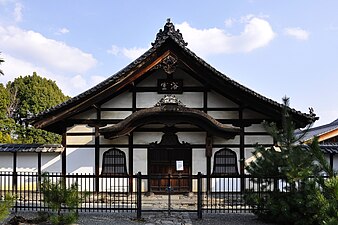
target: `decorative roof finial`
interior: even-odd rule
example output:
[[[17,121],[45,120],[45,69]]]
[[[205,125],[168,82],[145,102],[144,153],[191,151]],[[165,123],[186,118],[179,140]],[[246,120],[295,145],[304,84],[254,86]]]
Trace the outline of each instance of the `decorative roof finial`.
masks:
[[[175,30],[175,27],[170,18],[168,18],[163,30],[161,28],[159,31],[156,36],[156,39],[154,43],[152,43],[152,46],[156,45],[156,44],[164,42],[168,37],[170,37],[179,44],[184,47],[187,46],[188,43],[184,41],[183,37],[179,30],[180,29]]]

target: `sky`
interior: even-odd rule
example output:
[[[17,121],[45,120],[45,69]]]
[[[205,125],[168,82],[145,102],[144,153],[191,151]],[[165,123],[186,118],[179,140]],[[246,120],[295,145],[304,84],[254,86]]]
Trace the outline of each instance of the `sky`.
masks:
[[[5,75],[0,77],[0,82],[4,84],[20,76],[32,75],[34,71],[39,75],[55,81],[65,94],[73,97],[87,90],[122,69],[151,47],[157,33],[164,25],[168,17],[180,31],[190,50],[194,52],[219,71],[241,84],[269,98],[281,103],[284,96],[289,96],[292,108],[308,114],[310,106],[320,118],[314,126],[330,123],[338,118],[338,1],[332,0],[218,0],[203,1],[193,0],[173,0],[169,1],[147,0],[102,0],[98,1],[80,0],[60,0],[56,1],[34,0],[0,0],[0,57],[6,61],[0,65]]]

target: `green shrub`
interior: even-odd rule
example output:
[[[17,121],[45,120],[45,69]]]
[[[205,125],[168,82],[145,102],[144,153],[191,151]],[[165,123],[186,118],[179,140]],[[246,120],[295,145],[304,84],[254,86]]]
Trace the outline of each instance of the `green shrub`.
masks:
[[[0,221],[2,221],[6,219],[10,213],[10,209],[12,208],[13,204],[13,197],[9,195],[6,195],[4,199],[5,200],[0,201]]]
[[[57,214],[53,214],[50,218],[50,221],[54,224],[70,224],[76,222],[78,218],[78,215],[76,210],[78,206],[81,202],[81,198],[78,192],[78,185],[75,183],[68,187],[67,188],[63,177],[56,181],[54,181],[47,175],[49,174],[44,174],[42,183],[41,188],[42,194],[43,192],[44,202]]]

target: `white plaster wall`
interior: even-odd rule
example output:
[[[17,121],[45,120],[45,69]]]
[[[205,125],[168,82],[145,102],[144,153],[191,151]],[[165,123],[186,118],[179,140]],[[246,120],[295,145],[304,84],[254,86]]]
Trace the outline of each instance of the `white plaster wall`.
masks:
[[[0,171],[3,172],[12,172],[13,170],[13,153],[11,153],[1,152],[0,155]]]
[[[101,105],[102,108],[131,108],[132,106],[132,93],[130,92],[125,92],[117,96],[112,99]]]
[[[266,132],[265,128],[264,128],[263,124],[252,124],[251,126],[247,127],[244,128],[244,131],[247,132]]]
[[[60,173],[62,169],[61,153],[42,153],[41,156],[41,171],[43,172],[47,172]]]
[[[208,98],[207,96],[208,102],[207,100],[208,107],[217,108],[231,108],[238,107],[238,105],[232,101],[217,93],[213,91],[209,92],[208,93]]]
[[[338,172],[338,156],[337,154],[333,156],[333,170]],[[330,156],[329,154],[325,154],[325,157],[327,161],[329,164],[330,166]]]
[[[244,139],[245,139],[245,144],[257,144],[255,143],[262,144],[271,144],[272,146],[273,142],[273,138],[271,136],[265,135],[246,135]]]
[[[161,100],[160,99],[164,97],[164,94],[158,94],[154,92],[139,92],[137,93],[136,94],[136,107],[139,108],[147,108],[152,107],[157,103]]]
[[[110,139],[103,138],[105,137],[103,136],[98,137],[100,138],[100,144],[128,144],[128,136],[124,136],[110,140]]]
[[[38,154],[36,153],[17,153],[17,172],[37,172],[38,170],[37,165],[38,167]],[[41,167],[42,165],[41,171],[44,172],[61,172],[61,153],[42,153],[41,156]],[[13,170],[13,154],[11,153],[1,153],[0,156],[0,166],[1,164],[0,171],[3,172],[7,172],[5,171],[12,172]]]
[[[95,132],[95,128],[94,127],[90,127],[87,125],[77,124],[72,127],[68,127],[67,129],[67,133],[91,133]]]
[[[227,139],[219,137],[213,137],[213,143],[216,144],[240,144],[240,135],[236,135],[233,139]]]
[[[203,106],[203,92],[185,92],[182,94],[175,94],[175,95],[186,107],[193,108],[202,108]]]
[[[191,144],[205,144],[206,140],[206,132],[177,132],[177,135],[180,142],[182,143],[183,141],[188,143]]]
[[[95,170],[95,149],[93,148],[68,148],[67,147],[66,152],[67,162],[66,160],[67,173],[89,173],[93,174]]]
[[[333,165],[333,169],[334,171],[338,171],[338,156],[337,153],[334,157]]]
[[[96,115],[96,110],[92,109],[90,110],[88,110],[84,112],[77,114],[74,116],[70,118],[77,119],[94,119],[98,118],[96,117],[97,113]]]
[[[163,134],[162,132],[134,132],[133,139],[133,143],[136,144],[148,144],[156,141],[159,142],[160,142]]]
[[[208,111],[207,113],[212,117],[216,119],[239,119],[239,115],[238,111]]]
[[[95,136],[93,135],[86,135],[80,136],[81,135],[77,136],[68,136],[66,137],[66,141],[67,145],[81,145],[94,144],[95,142]]]
[[[197,172],[201,172],[202,174],[206,174],[207,172],[206,166],[206,162],[205,149],[203,148],[193,148],[192,151],[192,174],[195,175],[199,173]]]
[[[17,153],[17,172],[37,172],[38,170],[38,154],[36,153]]]
[[[127,117],[133,113],[130,111],[101,111],[101,119],[123,119]]]
[[[147,158],[147,149],[141,149],[137,148],[139,149],[135,149],[133,153],[133,161],[134,165],[133,170],[133,174],[140,172],[144,175],[148,174],[148,170],[147,165],[148,165]]]

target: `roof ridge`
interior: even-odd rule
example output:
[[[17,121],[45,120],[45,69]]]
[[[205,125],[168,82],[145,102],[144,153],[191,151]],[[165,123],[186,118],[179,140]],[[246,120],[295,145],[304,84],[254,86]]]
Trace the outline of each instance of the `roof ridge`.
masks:
[[[187,46],[188,44],[188,43],[184,41],[183,36],[179,29],[175,30],[175,26],[174,25],[171,21],[170,18],[168,18],[166,23],[164,26],[163,31],[161,28],[159,31],[156,36],[156,38],[154,42],[150,44],[153,46],[163,43],[168,37],[170,37],[176,42],[183,47]]]

